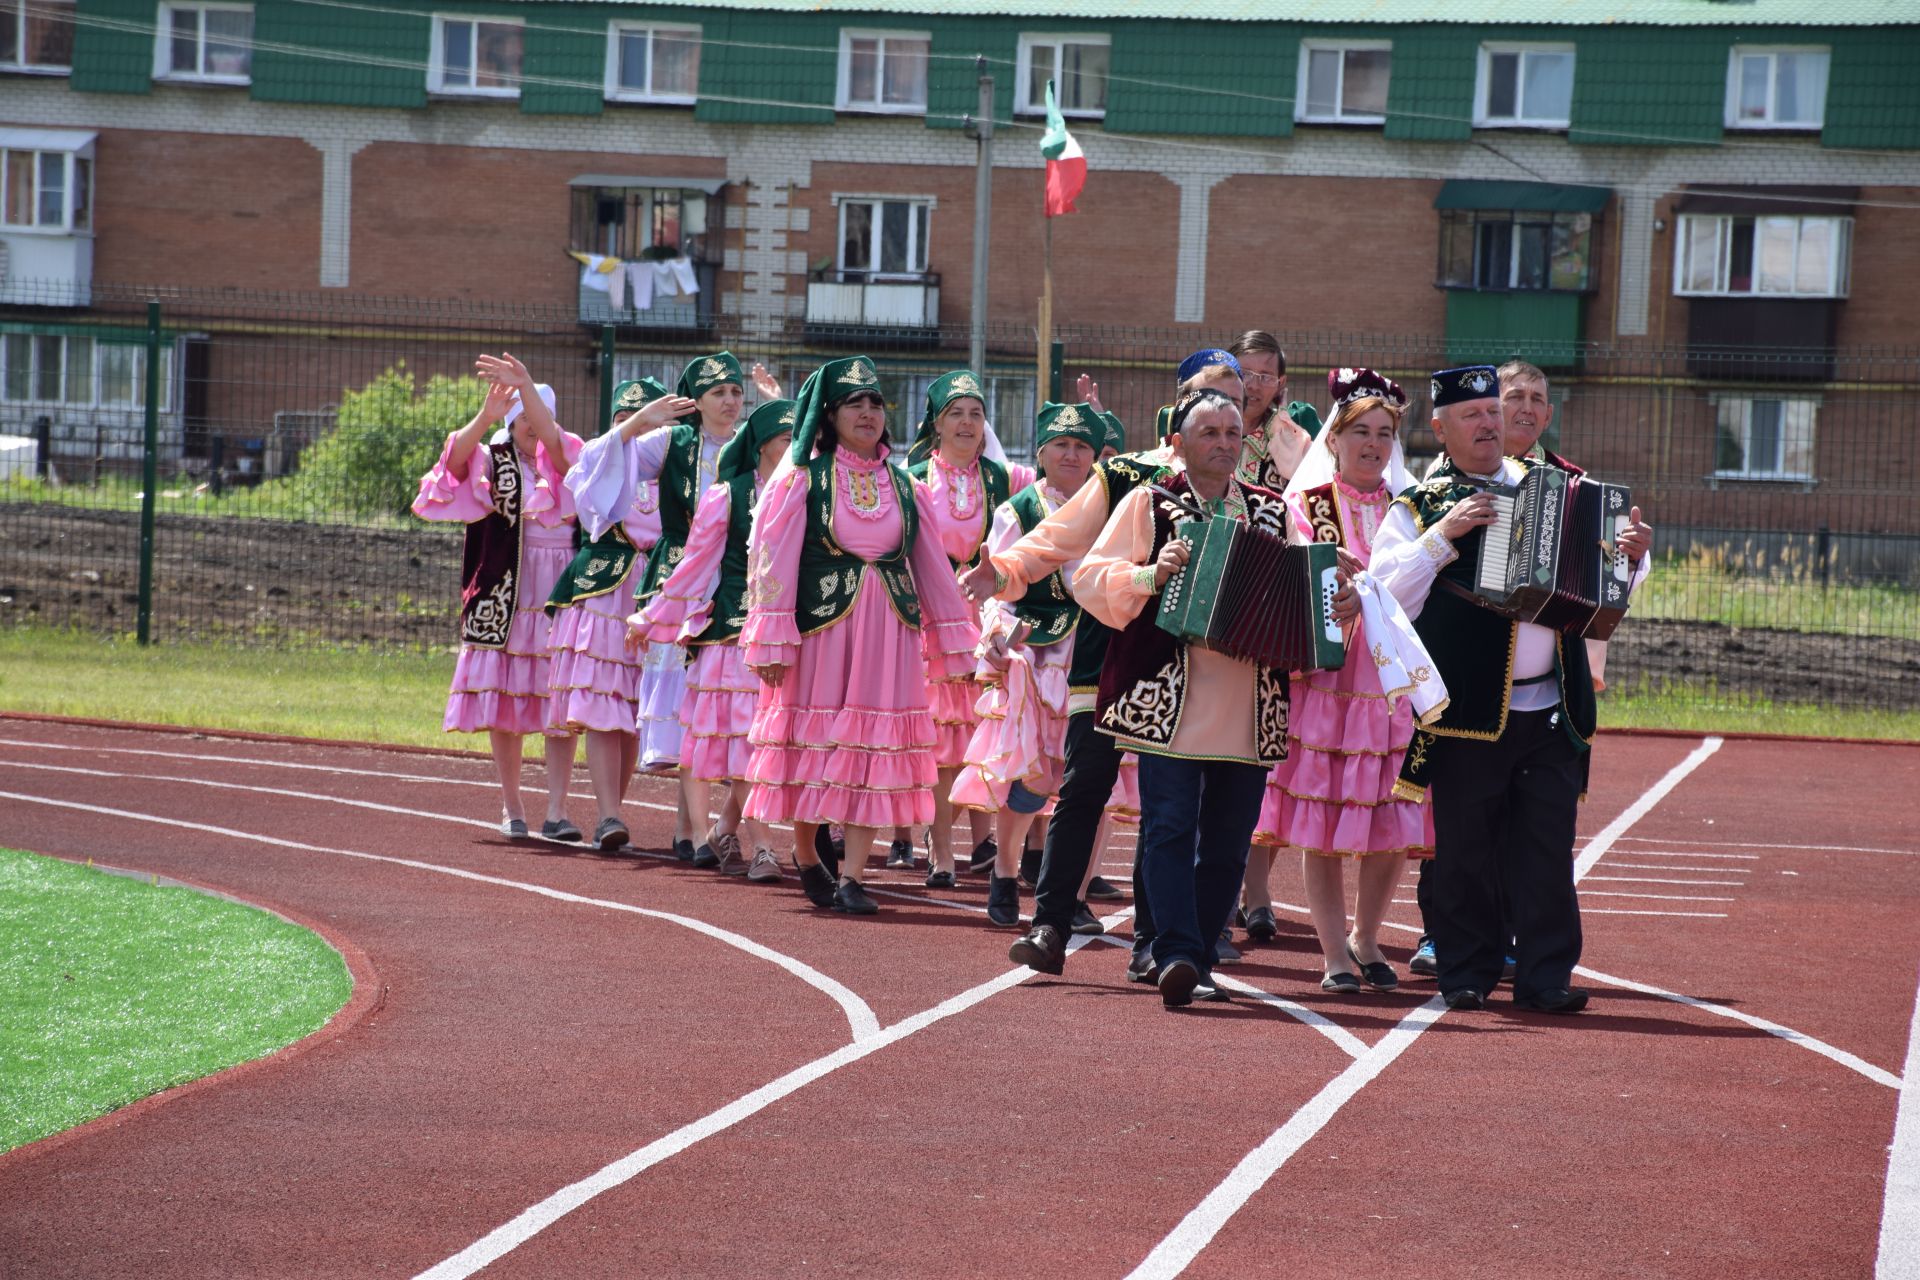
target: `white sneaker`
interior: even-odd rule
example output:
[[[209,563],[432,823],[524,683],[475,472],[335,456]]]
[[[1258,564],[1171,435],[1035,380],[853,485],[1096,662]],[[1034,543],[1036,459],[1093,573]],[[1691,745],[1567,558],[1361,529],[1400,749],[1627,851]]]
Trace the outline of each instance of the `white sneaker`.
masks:
[[[746,879],[756,883],[776,883],[785,879],[776,854],[770,849],[762,848],[757,850],[746,872]]]

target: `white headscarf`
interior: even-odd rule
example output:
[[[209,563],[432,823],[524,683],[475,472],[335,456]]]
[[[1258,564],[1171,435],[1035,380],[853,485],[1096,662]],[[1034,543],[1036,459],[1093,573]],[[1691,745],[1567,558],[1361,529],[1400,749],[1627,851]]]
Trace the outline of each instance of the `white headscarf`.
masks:
[[[514,400],[505,413],[502,426],[490,437],[489,445],[497,445],[506,441],[511,433],[511,428],[523,411],[524,405],[520,395],[516,392]],[[548,411],[550,418],[557,418],[556,406],[557,402],[552,387],[547,384],[536,384],[535,389]]]

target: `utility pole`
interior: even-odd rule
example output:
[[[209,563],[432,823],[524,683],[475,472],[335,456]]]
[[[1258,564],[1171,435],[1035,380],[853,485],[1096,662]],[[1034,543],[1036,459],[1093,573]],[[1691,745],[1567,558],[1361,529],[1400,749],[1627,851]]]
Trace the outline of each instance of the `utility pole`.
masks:
[[[966,120],[967,131],[977,140],[977,159],[970,315],[969,368],[984,378],[992,195],[992,151],[994,99],[994,78],[988,73],[986,59],[983,54],[977,58],[979,96],[977,113]]]

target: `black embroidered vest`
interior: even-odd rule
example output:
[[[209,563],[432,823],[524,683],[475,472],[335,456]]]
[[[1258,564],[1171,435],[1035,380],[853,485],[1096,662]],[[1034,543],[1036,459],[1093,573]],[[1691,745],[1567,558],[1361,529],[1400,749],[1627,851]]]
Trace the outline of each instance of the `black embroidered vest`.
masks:
[[[460,637],[463,644],[486,649],[505,649],[514,616],[521,577],[521,521],[523,479],[514,445],[511,440],[486,448],[491,468],[492,511],[480,520],[467,524],[463,549],[462,596]],[[478,458],[472,458],[468,466],[478,465]]]
[[[1141,484],[1153,483],[1172,472],[1170,453],[1162,446],[1151,451],[1119,455],[1095,465],[1086,484],[1100,484],[1106,496],[1106,509],[1109,516],[1126,495]],[[1085,612],[1074,634],[1074,647],[1069,670],[1070,692],[1089,694],[1096,692],[1113,631],[1092,615]]]

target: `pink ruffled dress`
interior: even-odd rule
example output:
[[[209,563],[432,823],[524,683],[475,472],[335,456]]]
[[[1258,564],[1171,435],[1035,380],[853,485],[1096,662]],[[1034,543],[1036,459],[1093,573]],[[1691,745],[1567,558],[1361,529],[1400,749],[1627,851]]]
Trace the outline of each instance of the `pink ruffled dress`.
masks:
[[[762,685],[747,668],[741,646],[734,640],[694,646],[679,711],[683,732],[683,762],[697,781],[724,781],[747,778],[750,752],[748,737]],[[638,615],[649,643],[675,645],[694,640],[709,624],[728,539],[732,501],[729,486],[716,484],[708,489],[697,507],[681,562]]]
[[[540,444],[532,462],[517,454],[522,482],[520,586],[505,648],[494,649],[463,645],[458,657],[442,726],[447,732],[503,731],[513,733],[567,732],[548,726],[548,703],[551,631],[543,604],[571,557],[575,510],[559,469]],[[437,463],[422,479],[412,509],[417,516],[431,521],[471,523],[492,515],[492,456],[485,445],[473,451],[463,477],[453,476],[448,464],[453,438],[451,433]],[[578,458],[583,444],[579,437],[562,431],[568,467]]]
[[[933,820],[935,732],[928,702],[928,681],[967,677],[971,672],[978,631],[938,539],[929,535],[932,505],[923,486],[913,486],[921,531],[909,559],[925,626],[918,633],[899,619],[878,573],[864,573],[853,605],[840,621],[803,639],[795,619],[797,571],[807,530],[808,473],[802,468],[776,477],[756,516],[756,545],[743,645],[749,665],[787,664],[784,683],[764,690],[752,724],[748,816],[770,822],[836,823],[884,828]],[[900,547],[902,520],[885,450],[871,462],[839,451],[834,466],[833,538],[848,553],[870,561]],[[875,505],[857,508],[850,472],[877,478]]]
[[[626,614],[631,611],[633,586],[644,567],[644,555],[661,534],[656,486],[650,482],[636,485],[620,523],[640,554],[629,577],[614,592],[579,600],[555,612],[551,632],[552,657],[547,715],[550,732],[589,730],[635,733],[640,671],[638,656],[626,649]]]
[[[995,513],[986,509],[986,496],[977,460],[963,468],[951,467],[935,452],[929,456],[928,477],[921,483],[930,495],[930,503],[922,506],[933,511],[932,525],[923,525],[923,533],[934,532],[945,554],[954,562],[970,561],[989,532]],[[957,682],[937,682],[930,685],[931,708],[936,727],[936,761],[939,768],[957,768],[965,764],[967,748],[981,717],[976,706],[982,686],[970,680]],[[1020,493],[1033,482],[1037,474],[1033,467],[1009,463],[1009,495]],[[978,612],[969,603],[970,615],[978,619]]]
[[[1362,628],[1349,645],[1347,662],[1338,670],[1317,670],[1292,677],[1288,756],[1273,768],[1253,840],[1262,845],[1291,845],[1316,854],[1347,857],[1384,854],[1430,857],[1434,841],[1430,806],[1394,798],[1392,790],[1414,730],[1412,700],[1403,698],[1389,709]],[[1365,495],[1336,479],[1336,497],[1346,548],[1366,563],[1393,496],[1384,485]],[[1313,535],[1298,494],[1287,498],[1293,518],[1307,536]]]

